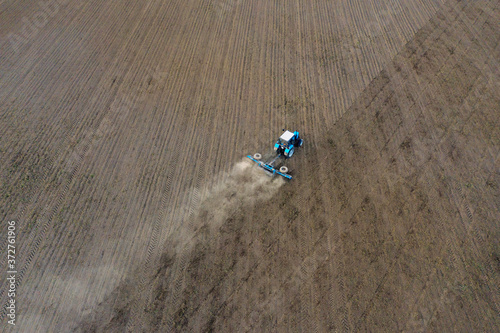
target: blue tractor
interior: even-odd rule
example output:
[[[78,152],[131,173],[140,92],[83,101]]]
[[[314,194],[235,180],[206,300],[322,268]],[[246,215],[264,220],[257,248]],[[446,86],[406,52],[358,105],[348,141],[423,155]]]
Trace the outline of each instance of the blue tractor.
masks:
[[[303,143],[303,139],[300,139],[298,131],[292,132],[286,130],[280,137],[277,141],[274,146],[274,150],[276,151],[278,155],[283,155],[288,158],[292,157],[294,153],[295,147],[301,147]]]
[[[275,157],[271,160],[267,162],[260,161],[263,155],[256,153],[253,157],[249,155],[247,157],[258,164],[262,168],[267,171],[272,175],[277,174],[289,179],[293,178],[287,174],[288,168],[284,166],[281,166],[278,171],[273,165],[281,156],[285,156],[285,158],[289,158],[293,156],[296,147],[301,147],[303,144],[303,140],[299,136],[299,132],[295,131],[293,133],[287,130],[280,136],[280,137],[274,145],[274,151],[276,151]]]

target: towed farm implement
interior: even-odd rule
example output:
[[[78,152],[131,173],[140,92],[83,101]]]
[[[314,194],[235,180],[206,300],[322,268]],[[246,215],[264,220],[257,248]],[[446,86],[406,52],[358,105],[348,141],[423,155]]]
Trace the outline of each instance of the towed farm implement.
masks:
[[[247,157],[254,162],[260,167],[266,171],[271,175],[277,174],[281,176],[290,180],[293,179],[291,175],[287,174],[288,170],[287,166],[282,166],[278,169],[274,168],[274,163],[281,157],[289,158],[292,157],[295,151],[295,148],[303,146],[303,140],[299,136],[299,132],[295,131],[293,133],[287,130],[286,130],[280,137],[274,145],[274,150],[276,154],[272,159],[265,162],[261,161],[262,155],[258,153],[254,154],[253,157],[249,155]]]

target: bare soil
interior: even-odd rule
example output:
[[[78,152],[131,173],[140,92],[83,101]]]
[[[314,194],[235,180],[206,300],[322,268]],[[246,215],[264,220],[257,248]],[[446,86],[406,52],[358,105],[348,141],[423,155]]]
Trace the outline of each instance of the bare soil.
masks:
[[[102,1],[61,1],[36,27],[25,22],[39,19],[41,9],[24,0],[0,2],[0,142],[1,178],[0,209],[2,221],[15,220],[18,226],[17,325],[10,330],[22,332],[278,331],[493,332],[500,328],[500,159],[500,23],[499,0],[335,1]],[[268,178],[243,157],[248,154],[268,152],[282,128],[299,131],[306,142],[287,163],[294,180]],[[6,279],[0,281],[1,306],[7,304]],[[13,47],[12,33],[24,38]],[[6,328],[6,313],[3,306],[0,318]],[[6,248],[6,236],[0,246]]]

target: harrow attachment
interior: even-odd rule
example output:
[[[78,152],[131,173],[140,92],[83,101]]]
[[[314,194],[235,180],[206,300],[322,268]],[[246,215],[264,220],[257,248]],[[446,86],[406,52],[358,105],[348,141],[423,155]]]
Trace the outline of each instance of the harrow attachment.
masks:
[[[266,163],[263,162],[249,155],[247,155],[248,158],[254,162],[258,164],[258,166],[262,168],[266,171],[272,175],[278,174],[279,175],[287,179],[291,180],[292,178],[293,177],[289,175],[274,168],[273,164],[279,156],[279,155],[270,162]],[[259,154],[255,154],[259,156],[261,155]],[[281,169],[285,167],[280,168]]]
[[[283,129],[284,132],[279,138],[276,142],[273,147],[276,155],[272,160],[265,162],[260,161],[262,155],[257,153],[253,156],[247,155],[248,158],[259,165],[259,166],[270,174],[273,175],[277,174],[287,179],[291,180],[293,177],[287,174],[289,168],[283,166],[277,170],[273,165],[276,160],[283,156],[286,160],[292,157],[296,148],[303,146],[303,140],[299,136],[299,131],[291,132]]]

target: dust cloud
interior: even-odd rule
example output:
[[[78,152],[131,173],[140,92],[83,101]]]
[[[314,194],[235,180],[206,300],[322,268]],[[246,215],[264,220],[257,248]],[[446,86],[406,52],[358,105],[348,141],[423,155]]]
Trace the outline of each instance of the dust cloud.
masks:
[[[216,232],[229,218],[237,216],[241,211],[243,207],[248,207],[270,199],[277,194],[280,187],[285,184],[285,180],[280,177],[271,177],[263,170],[249,160],[244,159],[236,164],[229,172],[218,177],[210,185],[207,189],[199,191],[200,203],[191,213],[186,213],[187,221],[182,222],[176,233],[173,234],[169,241],[170,245],[175,244],[176,252],[189,250],[193,244],[193,238],[201,228],[207,228],[211,232]]]
[[[74,326],[78,324],[80,315],[90,313],[92,308],[104,300],[106,294],[110,294],[120,281],[120,273],[114,267],[113,263],[103,263],[98,265],[92,265],[88,267],[78,269],[70,274],[54,274],[50,272],[35,286],[28,286],[33,289],[26,292],[29,297],[37,298],[43,300],[43,309],[35,308],[28,308],[23,311],[18,327],[20,331],[28,332],[43,331],[51,331],[51,321],[55,318],[65,318],[56,324],[59,331],[70,331]],[[42,315],[50,308],[52,315]]]
[[[221,265],[216,265],[212,260],[218,261],[217,255],[216,242],[225,224],[242,216],[252,206],[268,200],[278,193],[278,189],[286,182],[280,177],[269,177],[266,172],[250,161],[242,160],[234,165],[230,171],[214,177],[204,189],[196,188],[192,190],[188,204],[178,208],[178,219],[167,221],[172,230],[163,241],[162,247],[145,276],[144,266],[128,277],[105,301],[79,324],[77,331],[92,332],[102,328],[108,331],[125,332],[127,325],[134,327],[141,322],[152,326],[150,330],[157,330],[162,325],[169,327],[176,321],[175,314],[185,293],[196,289],[196,272],[200,272],[206,279],[216,281],[225,273]]]
[[[268,200],[274,196],[278,190],[285,182],[282,177],[271,177],[267,175],[265,171],[259,168],[250,161],[244,160],[235,165],[226,180],[215,185],[207,194],[201,204],[200,208],[199,217],[204,220],[209,222],[210,228],[218,228],[229,217],[237,213],[242,206],[248,206],[253,205],[259,202]]]

